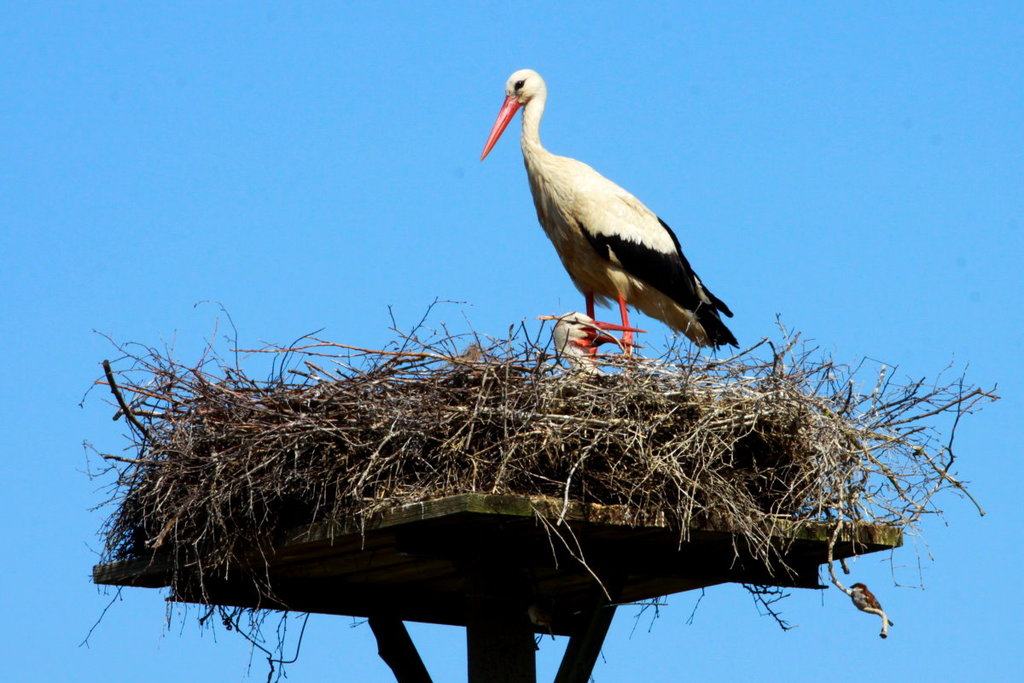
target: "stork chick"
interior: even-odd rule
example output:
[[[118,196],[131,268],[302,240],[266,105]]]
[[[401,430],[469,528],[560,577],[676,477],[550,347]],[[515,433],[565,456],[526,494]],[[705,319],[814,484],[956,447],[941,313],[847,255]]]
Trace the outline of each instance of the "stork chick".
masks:
[[[519,108],[523,108],[521,146],[538,219],[574,283],[585,296],[587,315],[593,318],[595,301],[604,304],[617,301],[623,327],[629,327],[628,304],[680,331],[699,346],[739,345],[718,314],[733,316],[729,308],[706,288],[683,254],[678,239],[669,226],[631,194],[578,160],[551,154],[540,144],[539,127],[547,96],[546,84],[538,73],[525,68],[510,75],[505,86],[506,97],[482,151],[481,161],[487,156]],[[623,333],[626,355],[630,353],[633,332]]]
[[[556,352],[567,360],[573,368],[599,374],[594,358],[599,347],[605,343],[613,343],[623,349],[625,343],[620,341],[605,331],[620,331],[626,333],[644,333],[642,330],[594,320],[591,316],[576,312],[571,312],[558,316],[539,316],[539,320],[557,320],[552,332]]]
[[[887,616],[874,594],[862,583],[854,583],[850,589],[850,596],[855,606],[862,611],[879,616],[882,621],[882,626],[880,634],[881,639],[888,638],[888,626],[894,626],[894,624]]]

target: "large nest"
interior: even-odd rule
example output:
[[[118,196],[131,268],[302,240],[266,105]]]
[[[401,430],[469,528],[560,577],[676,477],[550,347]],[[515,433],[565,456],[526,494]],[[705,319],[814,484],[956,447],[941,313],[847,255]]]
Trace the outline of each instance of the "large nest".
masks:
[[[105,525],[105,561],[150,557],[156,552],[172,554],[178,566],[217,571],[271,548],[280,531],[326,519],[364,519],[404,504],[465,492],[547,495],[565,500],[626,506],[638,522],[658,514],[675,524],[681,533],[711,518],[737,532],[757,554],[771,554],[770,530],[780,517],[792,522],[857,520],[905,528],[937,509],[934,496],[945,489],[967,493],[953,475],[952,433],[958,420],[993,395],[955,380],[897,382],[891,369],[840,366],[784,334],[782,343],[764,342],[735,356],[717,359],[672,347],[658,360],[619,360],[603,375],[567,372],[538,341],[521,331],[509,339],[464,349],[469,340],[437,334],[428,340],[406,335],[386,350],[365,350],[308,337],[290,348],[269,347],[254,352],[275,360],[270,380],[247,377],[235,353],[231,363],[211,353],[195,364],[182,364],[160,350],[130,345],[106,375],[133,436],[129,455],[105,454],[118,473],[111,500],[117,507]]]

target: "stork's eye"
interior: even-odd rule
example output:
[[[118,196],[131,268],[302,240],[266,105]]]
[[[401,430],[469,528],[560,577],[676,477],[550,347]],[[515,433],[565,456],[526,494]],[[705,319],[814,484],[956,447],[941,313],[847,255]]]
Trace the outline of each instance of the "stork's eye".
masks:
[[[515,90],[517,91],[521,90],[524,85],[525,81],[523,80],[518,80],[514,85]]]

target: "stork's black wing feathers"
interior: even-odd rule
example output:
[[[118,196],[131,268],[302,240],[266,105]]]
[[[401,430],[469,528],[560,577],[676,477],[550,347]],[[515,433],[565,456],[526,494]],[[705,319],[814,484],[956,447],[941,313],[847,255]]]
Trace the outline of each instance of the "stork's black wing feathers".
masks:
[[[675,253],[661,252],[634,241],[612,234],[596,233],[581,226],[581,231],[598,254],[603,258],[613,263],[617,262],[624,270],[658,290],[685,308],[694,312],[695,316],[705,329],[714,345],[728,344],[737,345],[736,339],[720,319],[719,311],[729,317],[733,315],[727,305],[708,290],[693,270],[682,251],[678,240],[673,231],[659,218],[659,222],[671,237],[675,248]],[[710,307],[699,297],[696,287],[700,287],[711,303]]]

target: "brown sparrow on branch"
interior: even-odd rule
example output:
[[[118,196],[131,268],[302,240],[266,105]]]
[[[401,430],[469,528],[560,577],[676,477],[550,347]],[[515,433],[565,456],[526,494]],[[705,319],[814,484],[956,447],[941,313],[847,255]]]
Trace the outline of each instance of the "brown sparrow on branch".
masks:
[[[850,592],[850,596],[855,606],[862,611],[879,616],[882,621],[882,628],[880,634],[880,638],[887,638],[889,626],[895,625],[887,616],[874,594],[862,583],[856,583],[851,586]]]

